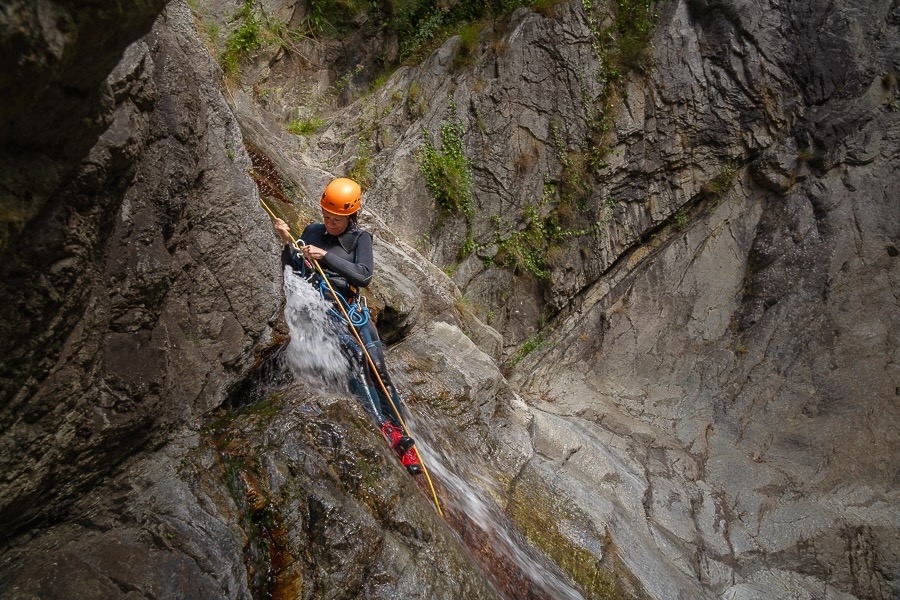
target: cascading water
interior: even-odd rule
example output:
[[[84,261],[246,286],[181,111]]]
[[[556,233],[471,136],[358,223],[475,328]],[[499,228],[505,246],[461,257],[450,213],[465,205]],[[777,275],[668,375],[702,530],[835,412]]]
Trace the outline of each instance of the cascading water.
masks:
[[[415,416],[411,414],[405,419],[416,435],[417,446],[430,471],[443,490],[442,499],[445,514],[463,538],[496,585],[510,598],[525,599],[583,600],[583,595],[568,582],[566,577],[528,544],[484,489],[495,485],[483,470],[477,477],[478,485],[471,483],[477,480],[471,470],[471,458],[462,452],[454,453],[447,443],[453,435],[439,435],[440,445],[432,445],[431,434],[445,427],[451,432],[453,424],[430,418],[428,425],[418,424]]]
[[[498,587],[510,598],[582,600],[583,596],[567,582],[566,578],[530,547],[484,490],[474,485],[460,474],[469,472],[460,452],[455,453],[445,443],[439,447],[430,441],[432,434],[446,427],[449,432],[454,426],[428,414],[429,425],[416,426],[417,419],[408,408],[406,420],[417,440],[417,446],[444,493],[442,498],[449,523],[454,526]],[[285,317],[291,338],[282,359],[296,378],[317,382],[339,393],[349,393],[349,382],[352,376],[347,360],[340,348],[334,323],[329,313],[331,305],[322,299],[318,291],[289,267],[284,271]],[[478,479],[486,486],[493,485],[482,476]],[[453,436],[441,436],[446,441]]]
[[[284,355],[285,364],[296,378],[316,382],[337,392],[347,393],[348,389],[349,367],[346,357],[342,354],[332,320],[329,314],[330,305],[323,300],[317,290],[288,266],[284,271],[284,286],[286,302],[284,315],[290,335],[290,341]]]

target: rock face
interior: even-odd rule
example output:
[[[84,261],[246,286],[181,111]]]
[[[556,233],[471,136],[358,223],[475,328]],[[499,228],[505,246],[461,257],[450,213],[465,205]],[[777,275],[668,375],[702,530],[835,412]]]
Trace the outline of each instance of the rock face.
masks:
[[[897,217],[896,147],[900,128],[896,106],[896,20],[884,4],[865,6],[867,27],[850,26],[851,9],[826,11],[818,17],[834,34],[817,45],[803,25],[792,36],[769,37],[808,21],[800,16],[746,5],[708,6],[693,4],[671,8],[669,26],[658,35],[655,113],[662,107],[691,106],[690,123],[704,123],[740,165],[730,190],[697,196],[691,222],[659,230],[655,241],[627,253],[559,319],[542,350],[528,357],[512,381],[544,414],[533,431],[545,454],[569,475],[553,474],[575,499],[603,489],[592,520],[612,526],[637,549],[628,564],[658,597],[675,597],[679,585],[702,586],[707,594],[730,598],[795,597],[891,598],[897,595],[896,545],[897,399]],[[647,568],[655,562],[635,558],[660,553],[684,575]],[[696,68],[722,75],[700,96]],[[651,109],[629,94],[629,103],[647,115]],[[769,111],[761,121],[750,120],[751,109]],[[675,48],[697,48],[698,55],[675,53]],[[702,143],[692,155],[718,150]],[[781,98],[768,109],[763,94]],[[862,561],[875,567],[864,574],[857,570]],[[698,98],[714,96],[706,111]],[[699,597],[703,592],[687,588],[686,597]],[[738,127],[732,136],[722,129],[725,124]],[[626,162],[635,145],[624,143]]]
[[[2,597],[493,597],[886,599],[900,596],[898,517],[900,290],[900,98],[897,87],[900,15],[891,2],[781,3],[691,0],[659,4],[652,44],[631,55],[608,43],[628,37],[612,6],[563,2],[494,19],[472,40],[454,36],[416,66],[403,66],[371,94],[338,106],[372,76],[360,75],[339,93],[333,86],[348,72],[398,51],[391,35],[361,28],[343,41],[309,40],[258,50],[221,97],[218,70],[199,41],[194,19],[223,24],[240,3],[224,2],[197,16],[177,1],[124,53],[91,62],[77,47],[22,88],[48,99],[88,63],[72,113],[50,111],[47,121],[70,133],[49,180],[30,168],[22,180],[8,175],[50,153],[46,138],[29,153],[4,153],[4,210],[30,206],[7,224],[0,305],[2,372],[0,520],[4,542],[0,589]],[[317,191],[328,178],[353,168],[370,179],[364,224],[375,233],[379,273],[369,293],[390,351],[388,360],[443,503],[446,525],[436,518],[427,489],[405,476],[353,400],[292,380],[278,363],[280,284],[275,242],[248,171],[279,212],[295,222],[315,216]],[[471,187],[455,209],[440,209],[423,174],[423,128],[440,155],[455,143],[469,162]],[[290,136],[283,128],[305,98],[327,125],[309,137]],[[4,81],[14,125],[3,133],[19,144],[37,119]],[[137,39],[158,7],[144,2],[108,39]],[[4,12],[34,17],[27,30],[64,41],[45,26],[51,2]],[[292,25],[304,21],[304,5],[270,0],[263,9]],[[23,192],[35,177],[49,182],[36,200]]]
[[[60,186],[67,185],[80,161],[109,124],[113,99],[108,86],[101,85],[122,57],[122,53],[129,44],[147,32],[164,4],[163,0],[146,0],[133,3],[128,11],[107,9],[92,2],[33,2],[16,0],[6,3],[0,16],[0,119],[0,184],[3,195],[3,214],[0,223],[0,252],[5,252],[6,248],[31,220],[40,214],[45,204]]]
[[[221,403],[224,394],[254,361],[253,348],[271,336],[268,320],[279,306],[278,266],[268,257],[275,249],[264,213],[259,215],[255,186],[245,172],[250,166],[236,124],[217,87],[217,68],[195,36],[188,10],[176,7],[159,20],[153,32],[131,46],[97,92],[115,103],[94,118],[108,124],[87,154],[70,154],[72,177],[49,195],[44,206],[8,244],[2,267],[2,405],[0,522],[7,535],[58,510],[146,442],[161,443],[175,425],[190,422]]]

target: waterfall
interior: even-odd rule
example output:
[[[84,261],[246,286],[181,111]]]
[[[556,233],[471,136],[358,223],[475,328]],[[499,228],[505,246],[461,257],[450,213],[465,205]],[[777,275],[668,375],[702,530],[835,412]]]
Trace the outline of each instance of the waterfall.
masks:
[[[341,352],[334,324],[329,315],[330,304],[324,301],[317,290],[289,267],[284,268],[284,287],[286,302],[284,313],[290,336],[290,342],[284,354],[285,364],[296,378],[314,382],[340,393],[348,392],[349,366],[346,358]]]
[[[444,508],[448,523],[456,530],[499,591],[512,598],[567,600],[582,600],[583,596],[568,581],[561,571],[530,546],[491,498],[487,490],[494,484],[483,474],[478,477],[478,484],[472,483],[476,478],[459,476],[470,471],[471,465],[464,464],[463,454],[447,446],[453,435],[439,436],[444,439],[440,447],[429,439],[429,429],[453,428],[452,422],[433,422],[421,427],[416,426],[416,417],[407,405],[407,423],[417,439],[417,447],[443,489]],[[283,361],[295,377],[319,383],[339,393],[349,393],[348,381],[352,378],[347,360],[341,352],[334,323],[329,315],[330,305],[322,299],[317,290],[288,267],[284,271],[285,317],[291,337]]]

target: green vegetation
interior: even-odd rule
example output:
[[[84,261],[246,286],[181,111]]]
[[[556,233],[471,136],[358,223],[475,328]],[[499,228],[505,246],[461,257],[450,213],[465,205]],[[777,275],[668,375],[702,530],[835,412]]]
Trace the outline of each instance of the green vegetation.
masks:
[[[619,71],[624,72],[630,71],[643,72],[648,68],[650,59],[649,54],[650,40],[658,18],[654,0],[617,0],[614,21],[611,28],[614,41],[615,52],[610,53]]]
[[[287,131],[295,135],[304,136],[313,134],[326,125],[326,120],[321,114],[329,104],[346,90],[353,78],[361,72],[362,66],[358,65],[353,69],[347,72],[323,93],[319,94],[312,93],[305,96],[302,100],[302,106],[297,108],[297,117],[290,121],[287,126]]]
[[[360,139],[357,159],[353,166],[348,170],[346,176],[359,183],[362,189],[365,190],[371,186],[373,178],[371,170],[371,165],[373,158],[371,153],[369,140]]]
[[[650,41],[659,16],[655,8],[656,0],[616,0],[612,6],[611,23],[605,26],[600,24],[609,22],[605,15],[598,17],[595,13],[594,0],[582,0],[582,6],[588,21],[592,36],[592,47],[600,63],[600,77],[602,81],[609,82],[619,79],[629,71],[644,72],[650,65]]]
[[[436,37],[439,30],[444,23],[444,13],[440,12],[436,12],[429,15],[417,24],[412,34],[407,36],[401,35],[401,59],[408,59],[421,49],[425,45]]]
[[[489,246],[497,250],[487,261],[546,280],[553,264],[563,254],[564,241],[574,236],[601,235],[612,216],[610,201],[598,209],[592,199],[598,177],[606,167],[606,139],[626,72],[648,70],[651,35],[658,17],[654,0],[612,0],[602,3],[592,0],[582,0],[599,66],[595,73],[578,73],[582,83],[582,100],[588,121],[588,135],[582,140],[570,140],[556,123],[550,127],[561,171],[546,185],[542,199],[525,205],[521,221],[496,224],[490,240],[476,240],[473,235],[474,197],[472,165],[461,141],[466,131],[456,114],[441,122],[439,132],[426,132],[418,164],[431,194],[440,208],[440,219],[449,215],[462,216],[467,225],[466,236],[459,250],[460,259]],[[400,62],[417,60],[453,34],[461,37],[452,65],[458,70],[476,62],[485,27],[493,20],[495,31],[503,31],[505,17],[522,5],[547,14],[553,13],[558,0],[458,0],[452,3],[436,3],[431,0],[391,0],[379,4],[361,0],[311,0],[302,33],[287,31],[286,25],[266,16],[258,6],[260,0],[245,0],[234,16],[222,60],[227,72],[234,73],[241,58],[263,45],[286,42],[301,35],[345,36],[365,26],[397,41],[400,48],[395,58],[384,58],[374,88],[385,81],[390,70]],[[311,135],[327,124],[323,112],[362,68],[357,67],[324,93],[302,99],[295,118],[287,126],[288,131],[299,136]],[[372,162],[377,149],[377,118],[374,126],[362,125],[356,159],[348,173],[365,185],[371,181]],[[412,83],[403,101],[410,118],[420,118],[429,109],[420,84]],[[524,173],[533,168],[539,154],[523,150],[514,167]],[[602,84],[599,96],[590,81],[592,76]],[[485,124],[476,111],[474,124],[483,130]],[[498,52],[503,51],[497,43],[486,42]]]
[[[682,206],[674,215],[675,225],[678,230],[684,230],[687,226],[689,222],[688,214],[686,208]]]
[[[521,346],[518,351],[508,362],[506,368],[511,369],[532,352],[542,346],[544,342],[543,333],[539,331],[526,340]]]
[[[313,134],[325,125],[325,120],[321,116],[315,115],[305,117],[298,117],[294,119],[288,124],[287,129],[288,132],[296,135],[304,136]]]
[[[566,147],[557,123],[551,120],[550,129],[556,152],[556,157],[562,168],[559,177],[558,191],[560,208],[564,211],[573,210],[583,213],[589,212],[590,208],[588,201],[593,190],[592,180],[591,153],[580,150],[582,149],[571,150]]]
[[[453,61],[453,68],[457,70],[475,63],[476,55],[476,50],[478,43],[479,35],[483,28],[483,26],[479,21],[463,26],[459,33],[461,41]]]
[[[797,161],[799,162],[806,163],[812,161],[815,156],[815,154],[812,148],[799,148],[797,154]]]
[[[610,121],[615,111],[622,81],[629,72],[645,72],[650,66],[651,37],[658,18],[654,0],[617,0],[610,6],[611,14],[599,14],[593,0],[582,0],[582,7],[590,28],[592,48],[599,64],[594,76],[604,86],[599,97],[591,97],[581,73],[582,102],[588,121],[588,137],[576,150],[565,150],[559,135],[555,135],[556,152],[566,152],[566,159],[560,159],[563,170],[560,176],[562,199],[580,201],[592,190],[594,176],[607,166],[605,158],[607,148],[604,140],[611,126]]]
[[[550,272],[547,257],[546,247],[549,241],[554,239],[558,233],[558,225],[550,220],[542,219],[534,206],[528,205],[524,208],[528,224],[523,230],[517,231],[507,238],[499,242],[496,261],[510,268],[515,272],[529,272],[539,279],[549,277]]]
[[[341,38],[345,37],[358,26],[359,16],[372,8],[373,3],[363,0],[309,0],[309,9],[307,19],[307,25],[311,31],[332,37]]]
[[[418,118],[424,115],[427,110],[427,105],[421,85],[413,81],[409,88],[406,99],[406,108],[411,118]]]
[[[221,63],[227,75],[232,75],[236,73],[238,64],[241,59],[257,48],[262,45],[261,30],[264,20],[262,12],[254,7],[252,0],[245,0],[244,4],[232,17],[231,22],[239,22],[227,37],[225,44],[225,49],[221,57]]]
[[[237,75],[240,62],[258,48],[274,46],[278,46],[286,50],[294,50],[298,41],[308,37],[310,32],[307,24],[296,30],[289,29],[286,23],[265,13],[261,7],[257,6],[255,0],[245,0],[236,12],[229,17],[228,22],[232,26],[225,41],[225,46],[220,57],[220,63],[227,77]],[[219,27],[212,22],[205,25],[206,34],[213,46],[217,46]]]
[[[601,237],[612,215],[612,200],[608,199],[602,208],[598,219],[592,221],[589,226],[580,228],[566,227],[561,222],[563,218],[568,218],[562,210],[566,205],[559,205],[545,215],[541,215],[536,206],[526,205],[523,212],[526,218],[526,227],[515,232],[505,239],[500,239],[500,218],[495,218],[495,242],[498,246],[498,252],[494,261],[518,273],[527,272],[539,279],[548,278],[554,259],[558,259],[562,253],[563,243],[573,238],[589,236]],[[552,184],[545,184],[544,198],[554,193]]]
[[[440,150],[436,147],[429,132],[423,131],[424,141],[423,150],[420,160],[420,170],[425,178],[428,189],[444,214],[461,213],[467,220],[471,218],[474,211],[472,201],[472,179],[471,162],[463,151],[462,138],[465,131],[455,112],[455,105],[451,104],[450,109],[454,114],[452,118],[442,121],[440,129]]]
[[[363,111],[362,124],[359,134],[356,160],[352,167],[348,170],[346,175],[359,183],[363,190],[371,186],[373,178],[371,166],[374,156],[373,149],[378,131],[379,113],[374,103],[367,103]],[[401,97],[392,97],[392,103],[399,103]],[[390,111],[393,104],[386,106],[382,114]]]
[[[524,208],[525,226],[501,240],[500,229],[510,229],[495,222],[495,240],[498,250],[492,261],[518,272],[528,272],[540,279],[548,277],[553,264],[563,253],[564,241],[574,237],[603,235],[613,215],[614,200],[608,197],[598,210],[592,201],[597,179],[606,167],[606,135],[610,129],[624,75],[629,72],[643,72],[649,68],[650,40],[658,17],[653,0],[615,0],[606,13],[607,5],[594,7],[594,0],[581,0],[591,32],[592,46],[600,66],[593,76],[603,85],[599,96],[592,96],[585,74],[579,73],[582,91],[582,102],[588,122],[588,132],[584,141],[567,141],[559,123],[551,122],[550,131],[560,167],[559,175],[546,183],[542,197],[537,206],[526,204]],[[516,169],[526,171],[529,167],[530,157],[524,154],[516,160]],[[475,251],[488,245],[471,243],[466,248]]]
[[[534,0],[530,5],[533,10],[546,17],[553,16],[556,6],[565,0]]]
[[[460,49],[462,56],[457,58],[457,65],[466,64],[475,59],[472,53],[478,34],[490,19],[497,19],[507,15],[520,6],[531,6],[536,0],[459,0],[454,3],[439,3],[428,0],[392,0],[381,4],[381,18],[386,30],[400,40],[400,61],[416,60],[453,35],[459,34],[464,38]]]
[[[709,196],[718,197],[731,189],[737,176],[737,170],[733,164],[729,163],[724,166],[721,173],[701,187],[701,192]]]
[[[496,252],[493,257],[484,259],[486,266],[499,265],[509,269],[517,274],[529,273],[539,280],[548,278],[554,261],[558,261],[562,256],[565,241],[575,237],[591,236],[601,237],[612,217],[614,201],[608,197],[597,218],[591,221],[589,226],[578,228],[563,226],[562,220],[568,218],[564,213],[565,205],[556,205],[544,215],[541,211],[556,194],[556,186],[547,182],[539,206],[526,204],[522,210],[527,221],[523,229],[516,229],[516,225],[505,221],[498,215],[493,215],[491,219],[494,230],[492,239],[488,242],[478,242],[469,234],[459,253],[460,260],[473,253],[495,246]],[[511,229],[513,233],[503,234]]]
[[[436,200],[442,215],[462,214],[467,224],[466,237],[458,252],[458,260],[489,247],[495,247],[497,253],[485,263],[501,265],[519,274],[529,273],[538,279],[549,278],[553,260],[561,256],[563,242],[574,237],[591,235],[600,236],[612,218],[613,200],[608,198],[597,214],[587,203],[591,189],[583,174],[584,163],[589,160],[589,155],[564,150],[556,126],[550,127],[558,143],[557,157],[563,165],[563,180],[558,186],[550,182],[546,183],[539,205],[526,204],[523,209],[526,224],[519,229],[515,224],[505,222],[496,214],[492,219],[494,234],[489,241],[479,241],[473,238],[471,223],[474,212],[471,162],[465,154],[462,143],[464,129],[455,113],[455,106],[451,104],[454,116],[441,122],[439,147],[428,132],[423,132],[425,138],[420,159],[420,168],[432,197]],[[527,166],[530,159],[526,153],[518,161]]]
[[[701,186],[698,199],[707,201],[707,205],[714,211],[722,197],[725,193],[731,189],[737,176],[737,170],[733,164],[727,162],[720,174]],[[687,206],[682,206],[674,213],[673,218],[674,226],[679,230],[683,230],[687,228],[693,215],[698,214],[698,209]],[[691,205],[696,205],[692,201]]]
[[[258,5],[258,0],[246,0],[230,19],[231,24],[237,24],[228,36],[221,63],[228,74],[234,74],[242,58],[261,46],[273,43],[289,47],[298,37],[321,36],[343,39],[363,27],[378,31],[399,41],[399,54],[392,63],[385,62],[383,66],[389,70],[401,62],[418,60],[453,35],[459,34],[463,39],[454,63],[457,67],[474,63],[478,35],[490,21],[504,18],[517,8],[524,6],[548,15],[561,0],[460,0],[450,3],[440,3],[433,0],[389,0],[385,2],[372,2],[368,0],[309,0],[307,16],[300,28],[291,32],[285,23],[266,15]],[[595,25],[596,50],[609,55],[620,70],[644,69],[647,65],[645,52],[656,16],[651,0],[615,0],[612,25],[602,28]],[[593,0],[583,0],[585,11],[593,23],[604,20],[592,17]],[[197,0],[190,0],[193,9],[197,12]]]

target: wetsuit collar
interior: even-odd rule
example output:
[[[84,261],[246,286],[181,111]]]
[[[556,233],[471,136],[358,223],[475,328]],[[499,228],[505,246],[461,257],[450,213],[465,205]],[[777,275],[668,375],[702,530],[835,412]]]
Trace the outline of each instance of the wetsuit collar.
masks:
[[[326,240],[332,239],[336,239],[345,252],[350,253],[355,249],[357,239],[362,230],[351,226],[341,234],[337,236],[333,236],[326,231],[325,236]]]

